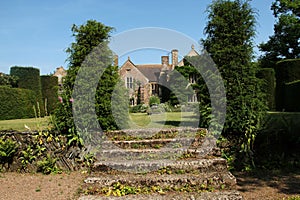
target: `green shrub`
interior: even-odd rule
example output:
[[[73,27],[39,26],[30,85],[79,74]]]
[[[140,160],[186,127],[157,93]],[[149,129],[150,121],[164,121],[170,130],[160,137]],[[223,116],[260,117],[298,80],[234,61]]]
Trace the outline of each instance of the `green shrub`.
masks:
[[[288,60],[284,60],[277,63],[275,68],[276,80],[276,110],[281,111],[284,109],[284,96],[285,92],[284,91],[285,87],[285,83],[287,83],[295,81],[300,80],[300,59],[290,59]]]
[[[160,104],[160,100],[159,97],[155,96],[151,96],[149,100],[149,105],[151,106],[155,104],[157,105]]]
[[[275,76],[275,70],[272,68],[263,68],[258,71],[257,77],[263,80],[262,90],[266,95],[266,99],[269,110],[271,111],[275,110],[276,105],[275,104],[275,81],[276,83]]]
[[[54,76],[44,75],[46,76],[41,76],[42,95],[43,100],[45,108],[45,114],[49,113],[50,114],[54,111],[57,106],[58,100],[58,78]]]
[[[60,172],[59,168],[56,165],[56,163],[57,159],[53,158],[48,154],[47,157],[42,160],[37,162],[38,169],[37,170],[38,172],[42,172],[43,174],[58,173]]]
[[[16,142],[15,142],[10,139],[4,140],[0,139],[0,161],[2,164],[7,163],[11,164],[13,160],[13,158],[16,152],[18,147]]]
[[[130,108],[129,112],[132,113],[143,113],[147,112],[148,106],[147,106],[143,104],[141,104],[134,106],[130,107]]]
[[[300,88],[300,80],[289,83],[286,83],[284,88],[284,92],[283,107],[285,111],[292,112],[300,112],[300,92],[299,94]]]
[[[11,76],[6,74],[0,73],[0,85],[3,85],[1,86],[5,85],[11,87],[17,87],[17,82],[18,78],[14,76]]]
[[[33,107],[36,105],[35,96],[34,92],[30,90],[15,88],[11,88],[3,86],[1,87],[0,88],[0,120],[17,119],[26,118],[30,118],[35,116]]]

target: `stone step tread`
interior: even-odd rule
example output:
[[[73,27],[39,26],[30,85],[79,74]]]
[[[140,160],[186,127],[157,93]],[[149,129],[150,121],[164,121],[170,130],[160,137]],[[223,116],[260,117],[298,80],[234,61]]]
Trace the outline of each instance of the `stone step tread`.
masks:
[[[98,154],[115,153],[126,153],[124,154],[131,153],[151,153],[168,152],[172,152],[177,151],[184,152],[197,153],[201,153],[200,149],[196,149],[178,148],[148,148],[142,149],[134,148],[126,149],[120,148],[116,148],[114,149],[107,149],[99,150]]]
[[[208,159],[193,159],[179,160],[175,160],[170,162],[170,160],[152,160],[142,160],[122,161],[118,160],[112,161],[102,161],[96,162],[95,161],[94,166],[110,164],[122,164],[126,165],[131,164],[141,165],[154,164],[160,164],[166,166],[197,166],[197,167],[205,165],[209,166],[210,165],[222,164],[226,166],[227,166],[227,162],[225,159],[221,158],[212,158]]]
[[[113,144],[115,143],[119,144],[117,143],[143,143],[160,142],[169,142],[186,141],[193,141],[196,139],[194,138],[189,138],[183,137],[181,138],[170,138],[154,139],[149,139],[133,140],[113,140],[103,141],[103,143],[113,143]]]
[[[220,150],[216,148],[211,149],[201,148],[196,149],[190,148],[169,148],[166,147],[158,149],[153,148],[137,149],[124,149],[120,148],[116,149],[100,149],[95,155],[98,161],[108,161],[121,160],[125,161],[134,160],[149,160],[168,159],[175,160],[177,159],[190,157],[197,158],[218,157],[220,154]]]
[[[227,163],[225,159],[221,158],[213,158],[209,159],[197,159],[175,160],[142,160],[126,161],[122,160],[114,161],[102,161],[94,163],[93,171],[106,171],[115,170],[140,173],[154,171],[167,167],[171,170],[184,170],[187,172],[191,172],[195,171],[200,172],[223,171],[227,171]]]
[[[136,175],[128,174],[95,174],[89,177],[84,180],[85,187],[89,187],[90,184],[99,189],[106,187],[112,187],[114,184],[119,183],[130,186],[140,187],[148,187],[157,186],[163,188],[167,188],[172,189],[180,187],[186,187],[188,184],[190,187],[202,189],[211,187],[215,189],[232,189],[236,187],[236,178],[229,172],[209,172],[211,173],[191,174],[161,174],[163,175],[155,174],[134,174]]]
[[[93,195],[83,196],[80,197],[79,200],[132,200],[150,200],[148,199],[155,200],[164,200],[168,199],[177,200],[243,200],[243,198],[238,191],[234,190],[229,190],[231,191],[219,191],[213,192],[191,193],[181,193],[179,192],[167,193],[164,195],[156,194],[158,193],[152,194],[128,195],[120,197],[108,196],[110,197]]]

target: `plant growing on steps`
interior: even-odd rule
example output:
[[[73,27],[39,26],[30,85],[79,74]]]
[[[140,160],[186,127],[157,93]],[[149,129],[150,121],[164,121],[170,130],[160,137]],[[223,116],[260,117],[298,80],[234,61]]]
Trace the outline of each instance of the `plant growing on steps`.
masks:
[[[32,163],[36,158],[35,153],[31,146],[32,145],[28,145],[26,149],[26,150],[21,151],[21,156],[20,158],[21,162],[23,171],[24,170],[26,169],[28,164]]]
[[[61,171],[56,165],[57,158],[56,160],[56,158],[52,158],[50,154],[49,154],[42,160],[37,162],[38,169],[37,170],[38,172],[42,172],[44,174],[56,173],[60,173]]]
[[[17,143],[13,141],[10,139],[5,139],[7,140],[0,139],[0,162],[2,165],[6,163],[8,163],[10,165],[12,163],[13,159],[14,156],[17,151],[18,147]]]

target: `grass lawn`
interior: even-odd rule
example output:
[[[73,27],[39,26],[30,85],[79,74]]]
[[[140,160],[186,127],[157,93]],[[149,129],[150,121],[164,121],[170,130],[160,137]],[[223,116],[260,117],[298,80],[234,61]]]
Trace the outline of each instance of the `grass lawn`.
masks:
[[[197,121],[199,118],[192,112],[170,112],[166,113],[149,115],[145,113],[130,113],[130,128],[166,128],[182,126],[192,126],[197,125]],[[0,120],[0,130],[6,130],[27,131],[25,125],[32,130],[40,130],[47,129],[49,117],[43,118],[36,118],[24,119],[4,120]]]
[[[10,130],[23,131],[27,131],[29,130],[25,128],[25,125],[29,127],[32,130],[40,130],[47,129],[49,118],[50,117],[47,117],[43,118],[36,118],[22,119],[4,120],[0,120],[0,130]]]
[[[182,126],[191,126],[198,125],[197,121],[199,120],[199,116],[198,118],[197,115],[192,112],[165,112],[167,113],[149,115],[146,113],[131,113],[130,116],[130,128],[166,128]]]

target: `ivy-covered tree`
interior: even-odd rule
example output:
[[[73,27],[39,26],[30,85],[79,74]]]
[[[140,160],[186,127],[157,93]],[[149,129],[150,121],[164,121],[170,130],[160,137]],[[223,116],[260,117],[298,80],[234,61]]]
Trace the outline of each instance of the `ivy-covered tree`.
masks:
[[[259,47],[263,54],[260,59],[261,65],[263,67],[269,67],[273,68],[277,62],[283,59],[291,59],[300,58],[300,1],[280,0],[275,0],[272,5],[271,8],[272,11],[277,20],[276,24],[274,26],[274,35],[270,36],[268,42],[260,44]]]
[[[59,131],[70,136],[70,142],[82,143],[79,137],[82,131],[94,131],[95,121],[98,121],[102,130],[118,129],[119,123],[127,123],[127,112],[123,108],[128,106],[126,99],[126,92],[120,83],[120,79],[117,66],[112,66],[112,61],[113,55],[111,51],[108,47],[108,43],[109,35],[113,29],[98,22],[91,19],[81,26],[73,25],[72,30],[75,41],[67,50],[69,54],[69,67],[64,82],[63,92],[59,98],[60,103],[55,112],[54,119],[54,123]],[[112,101],[113,96],[116,103],[113,104],[118,108],[114,108],[114,112],[119,112],[113,116]],[[75,127],[74,120],[80,120],[80,127]],[[121,91],[122,96],[113,94],[117,91],[119,95]],[[94,118],[93,113],[96,113],[96,119]],[[123,119],[115,119],[119,117]],[[76,117],[74,113],[78,115]]]
[[[235,1],[223,0],[216,0],[208,7],[208,22],[205,29],[206,39],[202,41],[204,48],[208,51],[218,68],[224,81],[226,91],[227,105],[227,111],[223,134],[232,144],[233,155],[237,162],[234,164],[251,164],[252,158],[252,147],[266,108],[263,99],[263,95],[260,88],[260,80],[256,78],[257,67],[252,64],[253,52],[253,38],[255,34],[255,25],[256,21],[253,9],[249,6],[249,1],[233,0]]]

